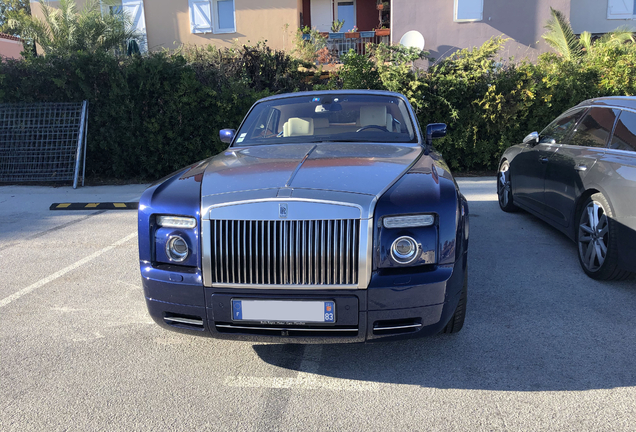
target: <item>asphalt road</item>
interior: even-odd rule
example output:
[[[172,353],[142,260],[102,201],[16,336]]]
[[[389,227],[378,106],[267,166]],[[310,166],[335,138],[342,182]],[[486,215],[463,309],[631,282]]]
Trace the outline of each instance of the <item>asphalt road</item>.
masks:
[[[164,330],[154,324],[146,313],[137,261],[136,211],[48,211],[51,202],[129,201],[139,196],[143,186],[88,188],[84,189],[0,186],[0,431],[259,430],[370,430],[636,430],[636,281],[604,283],[588,279],[580,269],[573,242],[527,213],[505,214],[498,209],[493,178],[460,179],[461,189],[470,201],[471,233],[469,252],[469,301],[465,327],[460,334],[377,344],[307,346],[245,343],[186,336]]]

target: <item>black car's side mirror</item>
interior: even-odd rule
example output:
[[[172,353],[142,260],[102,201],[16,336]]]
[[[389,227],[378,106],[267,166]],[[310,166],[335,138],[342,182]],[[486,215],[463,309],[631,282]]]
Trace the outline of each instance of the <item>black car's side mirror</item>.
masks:
[[[441,138],[445,136],[447,131],[447,125],[443,123],[432,123],[427,125],[426,130],[426,145],[432,145],[432,140],[437,138]]]
[[[528,144],[535,145],[539,143],[540,137],[539,139],[539,134],[535,131],[536,132],[532,132],[525,137],[523,141],[523,144]]]
[[[223,129],[219,131],[220,136],[220,140],[225,143],[231,143],[235,135],[236,131],[235,129]]]

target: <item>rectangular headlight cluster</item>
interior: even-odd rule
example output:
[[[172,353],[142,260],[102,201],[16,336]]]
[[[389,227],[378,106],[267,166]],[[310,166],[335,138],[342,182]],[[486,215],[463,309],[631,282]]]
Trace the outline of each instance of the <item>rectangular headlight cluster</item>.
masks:
[[[434,224],[435,219],[434,215],[427,214],[425,215],[401,216],[393,217],[384,217],[383,223],[385,228],[400,228],[423,227],[430,226]]]
[[[196,219],[191,217],[169,216],[157,216],[157,224],[162,227],[171,228],[184,228],[184,229],[196,227]]]

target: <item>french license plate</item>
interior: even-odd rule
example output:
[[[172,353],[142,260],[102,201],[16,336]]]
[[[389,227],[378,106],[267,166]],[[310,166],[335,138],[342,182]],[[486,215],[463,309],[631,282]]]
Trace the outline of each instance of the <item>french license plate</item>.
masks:
[[[232,313],[234,321],[251,321],[283,323],[335,323],[335,301],[303,301],[271,300],[256,300],[232,299]]]

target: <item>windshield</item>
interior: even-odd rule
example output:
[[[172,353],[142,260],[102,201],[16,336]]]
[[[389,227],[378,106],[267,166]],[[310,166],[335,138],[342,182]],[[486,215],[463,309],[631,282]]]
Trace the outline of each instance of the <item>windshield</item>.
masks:
[[[417,143],[417,137],[405,103],[401,98],[381,95],[349,94],[339,94],[299,96],[268,101],[257,104],[248,116],[237,134],[235,145],[245,146],[269,144],[339,142]]]

